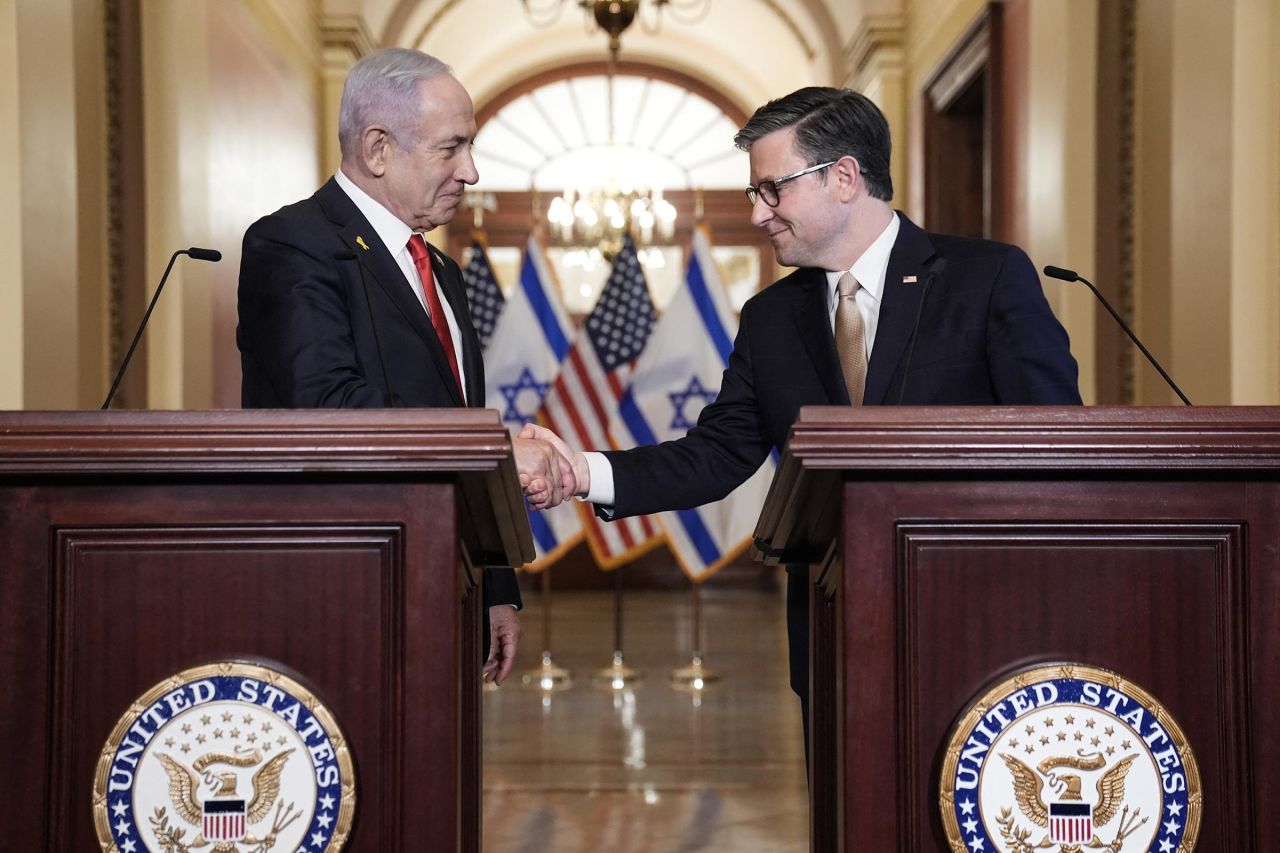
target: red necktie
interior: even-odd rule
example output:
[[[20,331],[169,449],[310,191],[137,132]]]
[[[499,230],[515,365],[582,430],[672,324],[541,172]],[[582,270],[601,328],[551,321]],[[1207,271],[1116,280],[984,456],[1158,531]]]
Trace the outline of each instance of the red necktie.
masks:
[[[424,240],[421,234],[415,233],[410,237],[407,246],[420,275],[431,321],[445,354],[459,391],[463,394],[459,368],[452,338],[447,319],[435,285],[430,256]]]

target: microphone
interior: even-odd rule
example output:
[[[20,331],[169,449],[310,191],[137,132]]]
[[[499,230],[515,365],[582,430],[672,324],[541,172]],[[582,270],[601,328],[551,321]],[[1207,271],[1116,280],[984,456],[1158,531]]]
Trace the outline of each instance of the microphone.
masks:
[[[368,313],[375,346],[384,383],[389,400],[389,407],[395,407],[396,397],[389,380],[371,303],[366,279],[362,265],[358,261],[358,257],[354,251],[348,249],[335,252],[333,260],[341,262],[356,262]]]
[[[191,247],[178,250],[173,253],[146,310],[129,348],[116,374],[101,410],[108,410],[142,335],[172,268],[178,256],[185,254],[197,260],[216,262],[220,261],[222,256],[220,251],[206,248]]]
[[[187,250],[187,254],[194,259],[199,260],[213,262],[219,262],[222,258],[221,252],[217,250],[211,249],[192,247]]]
[[[1081,282],[1087,286],[1128,336],[1160,374],[1185,405],[1192,406],[1190,401],[1127,324],[1093,283],[1078,275],[1075,271],[1049,265],[1043,268],[1044,275],[1068,282]]]
[[[901,405],[905,396],[907,380],[925,300],[934,281],[945,269],[947,263],[945,257],[938,257],[929,268],[911,333],[899,396],[896,404]]]

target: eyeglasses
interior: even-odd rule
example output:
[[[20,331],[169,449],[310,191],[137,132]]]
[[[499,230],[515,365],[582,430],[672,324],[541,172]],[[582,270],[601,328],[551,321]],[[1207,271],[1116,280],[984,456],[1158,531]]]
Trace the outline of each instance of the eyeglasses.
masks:
[[[754,205],[758,196],[770,207],[776,207],[779,203],[779,189],[785,184],[805,175],[825,169],[839,161],[830,161],[822,164],[815,165],[776,179],[762,181],[757,185],[747,187],[744,191],[750,203]]]

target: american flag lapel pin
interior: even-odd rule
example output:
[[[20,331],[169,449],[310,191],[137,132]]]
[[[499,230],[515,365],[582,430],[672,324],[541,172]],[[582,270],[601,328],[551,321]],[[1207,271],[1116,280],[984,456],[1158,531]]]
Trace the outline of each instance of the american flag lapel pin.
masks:
[[[904,284],[916,284],[918,279],[916,275],[908,275],[903,277],[902,282]]]
[[[356,241],[358,245],[362,247],[365,251],[369,251],[369,247],[364,240],[362,236],[357,236]]]

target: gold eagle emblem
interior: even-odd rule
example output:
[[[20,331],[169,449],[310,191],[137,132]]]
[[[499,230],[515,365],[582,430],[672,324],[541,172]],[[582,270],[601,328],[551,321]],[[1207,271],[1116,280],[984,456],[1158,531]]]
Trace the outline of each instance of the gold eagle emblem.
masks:
[[[169,795],[176,812],[189,824],[200,826],[203,816],[202,805],[196,797],[198,782],[195,773],[168,755],[157,753],[169,779]],[[253,796],[247,807],[248,822],[255,825],[265,819],[280,793],[280,780],[285,764],[294,750],[290,748],[266,762],[252,777]],[[206,782],[216,781],[217,786],[212,798],[234,797],[236,793],[237,778],[235,773],[228,772],[216,775],[206,774]],[[216,763],[244,764],[245,759],[228,756],[213,755],[201,757],[196,763],[202,769]],[[251,766],[261,760],[259,754],[255,752],[246,766]]]
[[[1105,767],[1105,760],[1099,754],[1089,758],[1079,758],[1071,756],[1053,756],[1042,761],[1034,770],[1012,754],[999,753],[1012,776],[1016,801],[1021,812],[1036,825],[1043,828],[1048,828],[1050,810],[1045,801],[1045,788],[1047,783],[1055,792],[1055,803],[1082,803],[1082,780],[1080,774],[1054,772],[1064,766],[1079,770],[1099,770]],[[1128,755],[1117,762],[1096,783],[1097,799],[1091,808],[1093,826],[1104,826],[1115,817],[1125,798],[1125,779],[1137,755]],[[1117,840],[1122,839],[1147,821],[1145,817],[1139,821],[1137,811],[1130,818],[1127,808]],[[1089,846],[1099,846],[1101,843],[1095,834]],[[1071,846],[1070,850],[1078,850],[1079,846]]]

